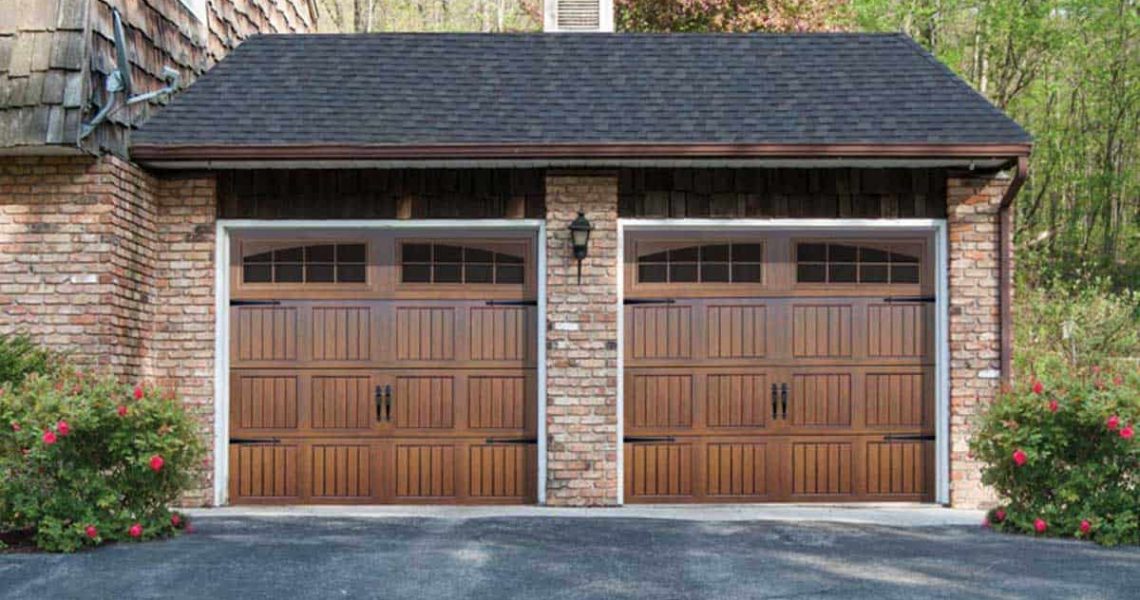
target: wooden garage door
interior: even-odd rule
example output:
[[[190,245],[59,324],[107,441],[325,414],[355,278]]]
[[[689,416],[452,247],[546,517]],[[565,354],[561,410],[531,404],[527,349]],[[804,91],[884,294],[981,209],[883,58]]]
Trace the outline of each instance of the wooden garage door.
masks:
[[[535,498],[536,347],[533,237],[466,237],[461,233],[442,239],[425,236],[343,232],[316,237],[244,236],[234,242],[231,254],[229,495],[233,503],[531,503]]]
[[[932,501],[934,444],[933,275],[927,240],[913,237],[819,238],[789,234],[735,235],[696,232],[628,235],[625,267],[624,483],[627,502],[845,501],[864,500]]]

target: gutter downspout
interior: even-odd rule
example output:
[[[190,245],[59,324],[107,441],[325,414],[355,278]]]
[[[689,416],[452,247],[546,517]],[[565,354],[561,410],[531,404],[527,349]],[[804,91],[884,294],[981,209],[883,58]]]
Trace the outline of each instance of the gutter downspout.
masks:
[[[1012,383],[1013,321],[1012,313],[1013,267],[1013,201],[1026,179],[1028,170],[1028,156],[1018,156],[1015,173],[1001,200],[999,207],[999,246],[1000,358],[1001,380],[1003,387],[1008,388]]]

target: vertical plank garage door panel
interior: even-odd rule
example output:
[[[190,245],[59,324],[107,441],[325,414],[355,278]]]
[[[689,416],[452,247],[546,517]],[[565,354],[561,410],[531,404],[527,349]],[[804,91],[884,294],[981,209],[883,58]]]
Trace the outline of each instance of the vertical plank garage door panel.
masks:
[[[624,418],[626,500],[632,502],[689,502],[931,500],[933,496],[934,369],[933,304],[926,299],[934,285],[926,240],[895,234],[871,238],[803,239],[791,233],[742,234],[701,232],[634,233],[626,237]]]
[[[235,241],[230,277],[235,302],[231,309],[230,499],[235,503],[532,503],[537,493],[535,444],[537,409],[533,237],[464,241],[462,234],[445,242],[418,239],[408,242],[393,233],[344,233],[333,239],[258,238]],[[417,245],[401,263],[405,242]]]

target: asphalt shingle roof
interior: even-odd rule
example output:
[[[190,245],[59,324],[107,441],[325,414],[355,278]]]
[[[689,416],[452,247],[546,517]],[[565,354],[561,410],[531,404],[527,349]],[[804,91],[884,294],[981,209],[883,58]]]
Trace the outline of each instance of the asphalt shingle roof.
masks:
[[[1018,144],[1030,141],[1026,132],[911,40],[900,34],[424,34],[302,35],[263,35],[249,39],[135,133],[134,145],[455,144],[683,143],[752,144]]]

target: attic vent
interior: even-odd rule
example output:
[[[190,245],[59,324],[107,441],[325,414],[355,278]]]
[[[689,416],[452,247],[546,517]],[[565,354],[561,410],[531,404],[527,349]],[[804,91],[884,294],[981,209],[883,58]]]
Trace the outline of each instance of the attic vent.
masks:
[[[550,32],[613,32],[613,7],[612,0],[544,0],[544,30]]]

